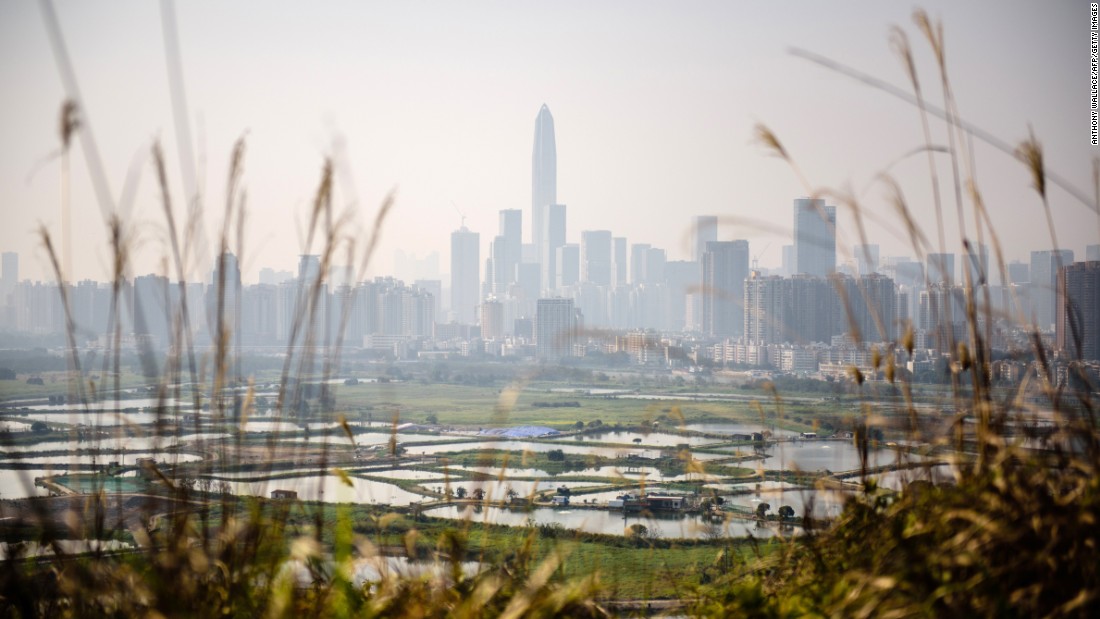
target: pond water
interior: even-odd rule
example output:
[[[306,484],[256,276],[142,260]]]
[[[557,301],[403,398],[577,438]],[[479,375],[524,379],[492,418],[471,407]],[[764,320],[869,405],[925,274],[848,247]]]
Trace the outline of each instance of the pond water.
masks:
[[[454,441],[456,437],[424,434],[400,433],[396,434],[376,432],[354,433],[354,441],[356,446],[384,445],[389,443],[392,437],[396,437],[399,444],[422,442],[441,442]],[[312,435],[308,438],[301,436],[295,437],[279,438],[279,442],[295,442],[315,444],[342,444],[350,446],[351,442],[346,434],[341,432],[322,435]]]
[[[765,503],[770,506],[769,514],[775,514],[782,505],[790,505],[794,510],[796,516],[802,516],[808,507],[812,507],[812,516],[819,518],[836,518],[841,514],[845,502],[853,493],[831,490],[789,489],[769,489],[748,495],[738,495],[727,498],[728,503],[755,510],[760,504]]]
[[[854,470],[860,467],[858,451],[852,441],[842,440],[808,440],[777,443],[765,449],[763,453],[770,456],[762,462],[746,462],[742,466],[767,470],[799,470],[811,472],[826,470],[837,472]],[[890,465],[898,462],[899,452],[893,449],[883,448],[868,452],[868,467]],[[917,457],[906,454],[901,455],[908,461],[914,461]]]
[[[351,477],[352,487],[347,486],[338,476],[332,475],[318,476],[314,475],[275,479],[262,481],[230,481],[231,493],[269,498],[275,489],[297,491],[299,500],[321,501],[332,503],[346,502],[372,504],[403,505],[426,500],[425,496],[406,491],[392,484]]]
[[[103,453],[96,456],[69,454],[50,456],[36,456],[13,459],[0,460],[0,464],[5,463],[24,463],[54,467],[56,470],[78,465],[82,467],[99,466],[104,466],[113,461],[119,462],[121,466],[134,466],[138,458],[154,457],[158,464],[169,464],[198,461],[202,458],[195,454],[156,453],[140,452],[110,453]]]
[[[524,441],[494,440],[463,443],[452,443],[433,445],[413,446],[408,448],[410,454],[417,455],[437,454],[482,449],[493,449],[509,451],[527,451],[541,453],[560,449],[563,453],[577,455],[596,455],[611,458],[619,458],[631,455],[654,459],[660,456],[661,450],[654,448],[649,449],[639,448],[613,447],[579,444],[568,442],[548,443]],[[700,453],[693,456],[699,460],[718,459],[729,457],[723,454],[706,454]]]
[[[578,507],[556,508],[536,508],[529,510],[514,510],[506,508],[465,505],[452,505],[424,511],[425,515],[456,520],[463,520],[511,526],[526,526],[529,522],[538,525],[560,523],[565,529],[613,535],[625,535],[631,525],[641,524],[662,538],[677,538],[696,539],[715,535],[769,537],[779,534],[776,527],[757,527],[753,521],[733,519],[717,525],[711,524],[694,515],[671,515],[667,517],[651,518],[603,509],[587,509]]]
[[[695,423],[686,425],[684,429],[711,434],[750,434],[756,432],[762,432],[766,431],[771,432],[773,436],[780,437],[795,437],[799,435],[798,432],[756,423],[720,422],[722,423]]]
[[[86,440],[46,441],[38,443],[21,445],[4,445],[0,442],[0,454],[64,451],[97,450],[110,451],[163,449],[177,444],[184,445],[224,438],[230,436],[226,434],[202,434],[200,435],[185,435],[178,439],[174,436],[157,437],[151,436],[116,436]]]
[[[921,480],[930,481],[936,485],[955,482],[955,476],[951,465],[944,464],[933,466],[929,469],[923,468],[916,468],[889,472],[869,477],[877,480],[879,486],[897,491],[903,491],[904,487],[913,481]],[[843,481],[859,483],[859,478],[843,480]]]
[[[48,496],[48,491],[44,488],[34,486],[34,478],[48,476],[53,472],[43,469],[0,469],[0,499],[15,499],[36,496]]]
[[[528,497],[541,492],[553,493],[560,486],[574,488],[595,485],[588,482],[579,482],[540,480],[518,480],[511,479],[502,481],[495,480],[487,481],[459,481],[451,480],[449,485],[451,489],[457,492],[458,488],[464,488],[468,496],[472,496],[475,489],[480,489],[485,492],[486,498],[492,501],[503,501],[509,499],[508,490],[514,490],[519,497]],[[422,485],[427,488],[436,491],[445,490],[447,486],[443,481]]]
[[[184,407],[191,408],[193,401],[189,398],[178,400],[174,398],[166,398],[162,401],[156,398],[135,398],[137,399],[103,400],[89,403],[87,409],[91,411],[110,411],[156,407],[162,404],[167,407]],[[38,404],[10,403],[14,407],[2,409],[5,413],[23,410],[38,411],[65,411],[84,412],[85,406],[78,404]]]
[[[372,470],[357,472],[358,474],[406,480],[445,480],[448,476],[442,472],[404,469],[389,469],[387,470]]]
[[[692,446],[698,446],[717,443],[717,440],[698,436],[683,436],[669,433],[655,432],[645,434],[637,432],[617,431],[610,431],[597,434],[579,434],[564,440],[573,440],[579,442],[593,442],[627,444],[638,444],[642,446],[663,447],[674,447],[678,445],[685,444]]]

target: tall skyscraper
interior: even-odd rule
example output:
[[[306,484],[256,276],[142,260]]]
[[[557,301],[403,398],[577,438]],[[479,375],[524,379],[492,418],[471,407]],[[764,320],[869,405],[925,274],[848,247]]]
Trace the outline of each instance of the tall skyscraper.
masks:
[[[1059,267],[1071,264],[1074,259],[1073,250],[1043,250],[1031,252],[1030,279],[1030,294],[1032,310],[1036,322],[1041,329],[1050,329],[1055,322],[1056,288]]]
[[[516,279],[516,267],[522,259],[522,209],[506,209],[499,212],[499,227],[498,234],[504,241],[502,260],[497,264],[498,258],[494,256],[494,269],[502,271],[501,279],[508,284],[515,283]]]
[[[565,244],[566,220],[566,206],[561,204],[548,204],[542,211],[543,220],[542,233],[542,242],[540,249],[541,280],[545,290],[553,290],[557,282],[556,265],[557,249]]]
[[[1100,261],[1086,261],[1063,266],[1059,272],[1056,326],[1056,347],[1064,351],[1073,359],[1100,361],[1100,322],[1097,318],[1100,313]]]
[[[480,262],[479,249],[479,234],[471,231],[464,226],[451,234],[451,311],[455,321],[462,324],[471,324],[475,322],[477,308],[480,303],[479,292],[479,266]]]
[[[547,105],[543,104],[536,118],[532,162],[532,241],[535,246],[541,248],[543,244],[546,224],[543,212],[546,207],[557,203],[556,184],[556,150],[554,120]],[[540,261],[545,257],[540,253]],[[549,257],[553,258],[552,252]]]
[[[823,199],[794,199],[794,244],[795,274],[807,274],[823,278],[836,271],[836,206],[826,206]]]
[[[616,287],[626,285],[628,281],[627,239],[624,237],[613,237],[612,242],[612,287]]]
[[[630,246],[630,283],[635,285],[645,283],[649,281],[647,276],[646,269],[648,262],[648,254],[651,247],[649,244],[644,244],[638,243]]]
[[[693,226],[693,240],[694,260],[700,262],[705,251],[707,243],[717,241],[717,216],[708,215],[706,216],[695,216]]]
[[[566,357],[572,356],[572,350],[575,337],[576,323],[573,299],[555,298],[545,298],[537,300],[536,323],[536,357],[540,360],[556,361]]]
[[[604,286],[610,286],[612,279],[612,236],[610,231],[604,230],[582,231],[581,236],[581,281]]]
[[[955,273],[955,257],[953,253],[929,253],[926,257],[926,266],[925,271],[930,285],[938,285],[949,286],[954,285]]]
[[[565,244],[557,248],[555,258],[556,288],[562,290],[575,284],[579,281],[580,271],[580,247],[576,244]]]
[[[716,337],[731,337],[740,334],[744,327],[743,317],[744,301],[744,282],[749,274],[749,243],[745,240],[709,242],[703,257],[703,329],[706,334]]]

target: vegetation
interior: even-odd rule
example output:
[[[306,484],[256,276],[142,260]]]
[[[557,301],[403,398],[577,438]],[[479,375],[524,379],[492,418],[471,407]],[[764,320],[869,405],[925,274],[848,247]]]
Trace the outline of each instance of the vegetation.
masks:
[[[848,427],[861,453],[865,492],[850,500],[835,525],[819,527],[808,509],[800,521],[807,535],[787,541],[665,540],[643,524],[632,525],[630,537],[584,535],[553,526],[508,528],[468,522],[442,523],[410,510],[239,498],[193,483],[212,464],[144,469],[154,483],[147,497],[104,492],[19,502],[27,517],[9,526],[55,553],[41,562],[16,545],[13,559],[0,564],[0,617],[108,616],[363,617],[608,616],[608,599],[676,598],[692,616],[1100,616],[1100,446],[1093,385],[1080,381],[1061,387],[1052,377],[1046,349],[1035,332],[1036,381],[1007,398],[992,385],[987,328],[992,318],[974,282],[966,282],[967,335],[955,344],[947,371],[947,418],[916,407],[910,377],[892,372],[894,356],[913,353],[911,330],[876,365],[886,384],[868,383],[857,368],[845,389],[865,404],[855,416],[846,407],[786,401],[775,383],[748,386],[764,395],[741,404],[692,402],[674,410],[664,402],[640,410],[636,401],[584,398],[583,411],[608,423],[651,424],[720,417],[808,427]],[[591,370],[543,367],[516,385],[497,385],[494,376],[472,371],[446,387],[412,382],[396,367],[381,390],[354,383],[306,389],[306,379],[329,378],[340,366],[339,347],[324,351],[305,326],[313,323],[321,275],[304,289],[272,406],[280,419],[319,408],[352,437],[349,420],[408,416],[400,392],[415,389],[420,396],[415,415],[437,415],[443,424],[559,423],[559,427],[584,427],[561,417],[563,406],[575,417],[577,396],[539,393],[537,402],[524,397],[537,381],[593,379]],[[140,354],[133,375],[155,377],[156,412],[168,419],[168,397],[206,403],[221,424],[255,412],[254,383],[242,397],[220,397],[232,384],[248,384],[235,374],[227,326],[220,323],[212,354],[200,364],[187,334],[185,294],[175,320],[176,344],[164,366]],[[912,484],[900,495],[878,492],[868,477],[867,455],[872,442],[889,423],[892,430],[958,454],[956,484]],[[915,17],[940,66],[960,221],[964,188],[975,220],[974,241],[988,237],[1001,255],[977,187],[967,173],[970,152],[946,77],[942,30],[920,12]],[[305,250],[320,252],[323,274],[338,250],[356,258],[364,274],[374,245],[360,247],[332,210],[334,173],[326,161],[305,232]],[[118,352],[120,287],[126,276],[130,228],[107,208],[115,277],[112,313],[113,349],[104,358],[97,382],[120,392],[125,368]],[[504,451],[474,450],[451,455],[451,464],[500,468],[523,465],[552,472],[603,465],[606,459],[561,453],[514,455]],[[1028,450],[1009,430],[1036,395],[1059,428],[1043,450]],[[242,243],[239,184],[244,142],[232,151],[220,250]],[[193,240],[177,229],[161,152],[153,150],[172,249],[166,260],[181,272]],[[91,401],[69,319],[68,376],[58,390]],[[1031,171],[1043,210],[1048,213],[1042,150],[1032,137],[1017,152]],[[134,548],[117,553],[97,546],[77,557],[59,542],[73,535],[134,541]],[[900,187],[883,177],[919,255],[937,248],[913,224]],[[909,73],[926,131],[927,115],[906,34],[896,29],[892,41]],[[351,482],[347,472],[333,469],[334,454],[325,443],[308,452],[311,469]],[[386,568],[391,556],[429,561],[434,568],[421,575]],[[253,447],[237,434],[210,449],[242,459]],[[79,128],[72,102],[62,111],[62,154]],[[761,126],[760,140],[802,175],[777,137]],[[386,199],[367,238],[376,238],[392,201]],[[773,526],[770,503],[757,507],[758,526]],[[64,279],[48,233],[42,240],[60,281]],[[359,580],[356,570],[369,562],[378,566],[378,578]],[[864,211],[852,196],[840,196],[861,221]],[[224,316],[225,281],[219,281],[218,320]],[[791,506],[779,506],[779,520],[795,518]],[[699,471],[701,464],[678,461],[670,466]]]

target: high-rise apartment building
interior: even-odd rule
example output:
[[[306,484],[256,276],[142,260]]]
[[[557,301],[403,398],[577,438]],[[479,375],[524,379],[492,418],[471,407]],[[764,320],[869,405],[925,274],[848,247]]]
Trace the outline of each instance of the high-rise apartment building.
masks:
[[[706,334],[716,337],[732,337],[740,334],[743,329],[744,283],[749,273],[749,243],[745,240],[717,241],[708,243],[703,258],[703,329]]]
[[[610,231],[604,230],[582,231],[581,236],[580,258],[581,264],[581,281],[602,286],[610,286],[612,281],[612,236]]]
[[[502,239],[501,256],[497,257],[494,253],[494,271],[498,274],[494,279],[510,284],[515,283],[516,279],[516,268],[522,258],[522,211],[518,209],[506,209],[499,211],[499,226],[498,235]]]
[[[1056,323],[1056,347],[1068,354],[1070,358],[1093,361],[1100,361],[1100,291],[1100,261],[1086,261],[1063,266],[1059,271]]]
[[[535,326],[536,338],[536,357],[540,360],[555,361],[572,356],[573,345],[576,337],[576,320],[574,304],[571,299],[557,298],[546,298],[537,300],[536,322]]]
[[[836,207],[826,205],[823,199],[800,198],[794,200],[794,244],[795,274],[806,274],[824,277],[836,271]]]
[[[464,226],[451,233],[451,312],[455,321],[461,324],[473,324],[476,319],[477,308],[480,303],[479,242],[479,235]]]

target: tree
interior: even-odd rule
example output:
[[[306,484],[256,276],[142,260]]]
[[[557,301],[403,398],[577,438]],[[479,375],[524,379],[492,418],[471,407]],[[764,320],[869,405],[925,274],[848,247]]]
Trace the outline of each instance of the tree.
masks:
[[[426,422],[429,424],[434,425],[438,424],[438,416],[434,413],[429,413],[426,418]]]
[[[16,373],[12,369],[8,368],[0,368],[0,380],[16,380]]]
[[[786,521],[794,517],[796,511],[789,505],[782,505],[778,510],[778,514],[782,520]]]
[[[43,421],[36,421],[32,423],[31,428],[34,433],[45,433],[50,432],[49,426]]]
[[[575,424],[575,429],[579,430],[583,429],[585,425],[583,421],[578,420]]]
[[[763,502],[757,506],[756,511],[757,517],[762,520],[766,518],[766,513],[771,509],[770,504]]]
[[[566,460],[563,450],[559,449],[555,449],[547,451],[547,460],[555,462],[562,462]]]
[[[467,490],[463,487],[457,487],[456,494],[457,498],[461,500],[466,498],[467,494]]]
[[[485,491],[481,488],[475,488],[472,493],[473,499],[477,501],[484,501],[485,497]]]

